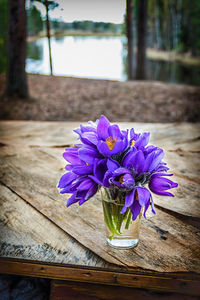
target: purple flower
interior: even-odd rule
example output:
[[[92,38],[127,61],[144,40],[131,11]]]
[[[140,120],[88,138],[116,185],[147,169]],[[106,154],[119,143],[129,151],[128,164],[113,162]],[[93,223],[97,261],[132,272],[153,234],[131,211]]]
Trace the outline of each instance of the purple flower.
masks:
[[[121,165],[115,161],[109,158],[109,159],[96,160],[94,164],[94,175],[90,175],[90,179],[91,178],[100,185],[106,187],[111,187],[111,181],[113,174],[113,172]]]
[[[152,210],[152,212],[155,213],[154,207],[153,204],[153,200],[149,191],[149,190],[143,187],[138,187],[138,186],[133,189],[133,190],[126,194],[125,200],[125,204],[121,212],[121,213],[125,213],[129,206],[132,213],[132,219],[135,220],[140,213],[141,212],[141,208],[144,207],[144,216],[146,219],[146,212],[151,202]]]
[[[78,176],[72,172],[68,172],[70,173],[67,173],[62,176],[58,186],[60,188],[62,188],[61,193],[72,193],[72,196],[68,199],[67,203],[67,207],[74,203],[79,202],[79,205],[83,204],[86,201],[90,198],[97,192],[98,188],[98,184],[92,180],[92,179],[87,176]]]
[[[160,176],[171,176],[174,174],[157,173],[152,176],[149,183],[149,187],[152,192],[159,195],[165,196],[169,196],[173,197],[175,196],[171,193],[166,191],[172,188],[174,188],[178,186],[178,184],[166,178]]]
[[[98,149],[101,154],[107,157],[121,153],[127,148],[128,144],[128,132],[121,132],[118,126],[119,125],[111,125],[107,118],[105,116],[101,116],[97,126],[98,141],[97,146]]]
[[[97,149],[92,146],[88,145],[85,145],[79,149],[78,152],[78,157],[87,164],[92,164],[93,166],[95,159],[99,158],[99,160],[102,156],[98,151]]]
[[[111,182],[116,185],[120,188],[132,189],[134,187],[135,183],[135,181],[130,170],[129,170],[125,168],[121,167],[117,169],[113,172],[113,175],[111,179]]]
[[[150,133],[136,134],[133,128],[130,131],[130,146],[133,146],[138,149],[145,147],[148,143],[150,135]]]
[[[67,202],[67,207],[76,202],[80,205],[92,197],[98,190],[102,186],[110,190],[112,195],[119,195],[120,192],[125,198],[125,203],[121,213],[124,214],[129,206],[134,221],[140,213],[142,208],[144,209],[144,217],[146,217],[146,211],[151,204],[152,213],[155,213],[152,195],[150,191],[158,195],[173,196],[169,190],[178,186],[178,184],[166,178],[166,176],[173,176],[167,173],[168,169],[167,165],[163,160],[164,154],[163,150],[152,145],[148,145],[150,134],[146,132],[141,134],[135,133],[133,128],[129,131],[120,130],[117,124],[112,125],[105,116],[101,116],[96,122],[90,122],[86,125],[81,125],[80,128],[74,130],[78,135],[80,143],[72,147],[66,149],[63,156],[68,163],[65,168],[67,172],[61,177],[58,186],[61,189],[60,194],[68,193],[72,195]]]
[[[130,169],[131,169],[135,176],[139,175],[139,174],[143,173],[144,166],[145,164],[145,160],[144,153],[140,150],[136,150],[136,149],[134,146],[127,154],[123,160],[122,161],[122,165],[127,168]]]

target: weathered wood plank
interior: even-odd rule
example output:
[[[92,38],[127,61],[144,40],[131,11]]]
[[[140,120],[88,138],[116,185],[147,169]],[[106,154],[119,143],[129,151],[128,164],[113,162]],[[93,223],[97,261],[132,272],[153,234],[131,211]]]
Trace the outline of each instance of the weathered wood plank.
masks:
[[[3,273],[14,274],[18,274],[26,276],[30,276],[48,278],[61,280],[78,281],[84,282],[99,283],[107,285],[120,286],[132,287],[136,288],[154,290],[166,292],[175,292],[188,295],[200,295],[199,275],[195,274],[174,274],[148,274],[136,272],[132,275],[129,271],[124,272],[109,270],[84,267],[74,267],[69,265],[59,264],[43,264],[34,262],[19,260],[15,260],[0,258],[0,269]]]
[[[166,153],[165,158],[172,172],[176,174],[177,178],[175,178],[180,184],[183,189],[187,189],[187,185],[190,187],[188,193],[184,193],[179,189],[175,190],[175,195],[181,198],[181,201],[175,201],[171,198],[159,197],[155,197],[157,203],[163,207],[185,215],[197,217],[199,216],[200,205],[198,187],[200,182],[199,155],[200,144],[198,136],[199,136],[199,124],[177,123],[179,124],[155,124],[121,123],[122,128],[129,128],[134,127],[141,131],[151,131],[151,142],[164,148]],[[64,151],[64,147],[70,144],[67,141],[74,143],[76,139],[76,135],[72,133],[73,128],[79,127],[79,123],[53,122],[35,122],[13,121],[4,121],[0,123],[0,141],[3,145],[7,144],[16,145],[20,144],[21,152],[25,146],[25,148],[35,147],[40,149],[46,147],[45,152],[48,152],[50,156],[54,155],[57,160],[61,161],[60,168],[64,165],[62,157],[62,152]],[[16,155],[13,151],[9,155]],[[187,205],[188,201],[191,202],[189,206]]]
[[[67,299],[72,300],[76,299],[77,300],[97,300],[95,299],[102,300],[107,300],[109,295],[109,300],[132,300],[135,298],[145,300],[159,300],[163,299],[174,300],[174,299],[179,300],[183,300],[183,295],[175,293],[168,293],[166,296],[166,291],[162,291],[156,292],[151,290],[150,292],[146,289],[142,289],[113,286],[108,286],[100,284],[83,283],[61,281],[51,280],[51,291],[50,300],[65,300],[67,294]],[[198,296],[184,295],[184,300],[195,300],[199,299]]]
[[[81,245],[74,239],[44,216],[21,198],[10,190],[1,184],[0,185],[0,257],[8,257],[21,258],[31,260],[78,265],[83,265],[101,267],[112,267],[103,260],[88,249]]]
[[[6,144],[19,144],[27,146],[31,146],[64,147],[76,141],[77,135],[73,133],[73,129],[79,127],[81,123],[75,122],[55,122],[33,121],[0,121],[0,142]],[[119,123],[121,128],[125,129],[134,127],[137,132],[144,132],[146,131],[151,132],[151,136],[150,143],[155,144],[160,147],[163,147],[167,150],[177,150],[180,148],[184,151],[199,151],[199,138],[200,124],[184,123],[168,123],[164,124],[156,123],[130,123]]]
[[[166,157],[168,161],[176,170],[176,178],[180,185],[176,193],[177,197],[173,199],[169,198],[155,199],[158,206],[169,209],[168,213],[158,210],[158,215],[154,217],[150,215],[148,220],[143,220],[141,240],[139,245],[136,249],[121,251],[116,251],[105,244],[102,210],[98,195],[80,208],[76,205],[67,209],[64,206],[64,197],[59,194],[55,186],[63,170],[64,162],[61,157],[63,150],[63,145],[67,146],[75,141],[71,130],[76,127],[74,123],[19,122],[2,122],[3,128],[0,140],[2,144],[1,158],[2,168],[0,177],[2,184],[18,195],[25,201],[82,244],[110,263],[114,263],[119,265],[165,272],[189,271],[200,272],[199,232],[196,228],[169,214],[170,210],[183,215],[187,218],[190,214],[193,218],[199,218],[198,183],[198,169],[188,158],[197,163],[197,152],[199,148],[198,135],[198,126],[190,124],[179,124],[175,125],[169,124],[122,124],[122,127],[140,127],[143,131],[150,130],[152,134],[152,142],[168,150]],[[181,170],[189,170],[186,176]],[[194,158],[190,153],[193,152]]]
[[[104,231],[103,218],[101,204],[98,198],[96,197],[80,208],[75,205],[67,209],[64,207],[63,196],[59,195],[55,185],[57,181],[58,171],[58,163],[56,159],[43,150],[39,149],[33,149],[22,153],[17,153],[17,157],[4,157],[2,164],[2,173],[1,180],[4,184],[56,224],[78,241],[109,262],[119,264],[160,271],[172,272],[177,271],[191,271],[200,272],[200,266],[199,259],[200,255],[198,246],[199,238],[194,227],[190,226],[163,212],[159,211],[156,217],[149,217],[149,220],[143,222],[140,245],[134,250],[119,251],[112,249],[106,245]]]

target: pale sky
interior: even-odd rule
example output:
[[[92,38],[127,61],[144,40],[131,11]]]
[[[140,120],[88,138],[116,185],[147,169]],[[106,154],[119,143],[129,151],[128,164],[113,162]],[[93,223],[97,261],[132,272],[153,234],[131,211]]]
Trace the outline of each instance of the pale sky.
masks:
[[[123,17],[125,13],[126,4],[126,0],[57,0],[57,3],[59,3],[59,7],[50,12],[50,18],[57,18],[62,20],[66,22],[72,22],[75,20],[91,20],[99,22],[123,23]],[[38,3],[37,8],[41,9],[42,14],[45,14],[44,6]]]

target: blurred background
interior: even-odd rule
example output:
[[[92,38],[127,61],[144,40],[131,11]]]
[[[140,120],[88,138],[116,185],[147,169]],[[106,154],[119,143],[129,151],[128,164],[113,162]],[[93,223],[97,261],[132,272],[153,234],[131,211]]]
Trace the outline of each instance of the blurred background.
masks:
[[[200,68],[200,0],[178,0],[58,0],[54,1],[44,0],[0,0],[0,93],[4,106],[0,115],[1,118],[10,119],[14,118],[23,119],[74,120],[79,119],[84,120],[97,118],[102,112],[113,120],[163,122],[172,121],[196,121],[200,119],[197,110],[199,100]],[[26,110],[18,98],[28,98],[32,100],[32,104],[27,100]],[[15,97],[15,109],[11,111],[10,103]],[[89,111],[85,102],[94,103]],[[118,112],[112,107],[119,103]],[[52,76],[27,75],[31,74],[50,75]],[[93,81],[83,81],[84,77]],[[155,119],[156,111],[160,116]],[[23,39],[25,46],[20,43]],[[53,104],[56,98],[57,105]],[[59,86],[60,92],[56,91]],[[98,109],[94,112],[96,105]],[[162,109],[157,108],[161,105]]]

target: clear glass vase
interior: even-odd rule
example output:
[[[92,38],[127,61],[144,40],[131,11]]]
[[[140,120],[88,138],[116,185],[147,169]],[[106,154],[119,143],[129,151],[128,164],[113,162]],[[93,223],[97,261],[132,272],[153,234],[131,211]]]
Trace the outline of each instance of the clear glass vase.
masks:
[[[140,221],[142,214],[141,212],[135,221],[132,220],[132,215],[129,207],[124,214],[120,213],[124,205],[125,201],[125,193],[118,190],[114,191],[110,189],[101,187],[101,194],[103,209],[105,225],[106,225],[106,235],[107,243],[114,248],[121,249],[127,249],[131,248],[136,247],[139,241],[139,233]]]

